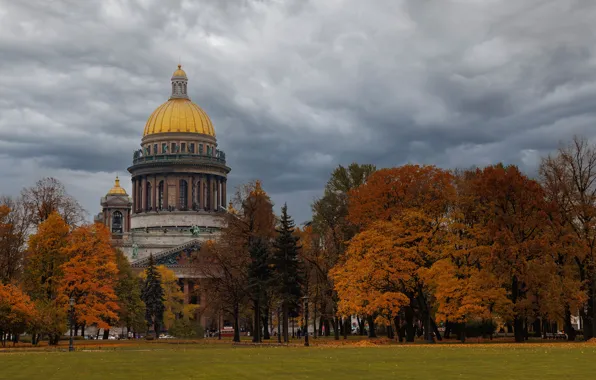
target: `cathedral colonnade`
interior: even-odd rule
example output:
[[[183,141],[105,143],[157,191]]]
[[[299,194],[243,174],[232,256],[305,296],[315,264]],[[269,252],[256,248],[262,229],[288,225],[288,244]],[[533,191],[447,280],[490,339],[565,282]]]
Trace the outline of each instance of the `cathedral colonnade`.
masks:
[[[156,174],[140,175],[132,178],[133,200],[134,198],[133,213],[139,213],[157,211],[221,211],[227,203],[227,178],[217,175],[197,173],[186,174],[178,173]]]

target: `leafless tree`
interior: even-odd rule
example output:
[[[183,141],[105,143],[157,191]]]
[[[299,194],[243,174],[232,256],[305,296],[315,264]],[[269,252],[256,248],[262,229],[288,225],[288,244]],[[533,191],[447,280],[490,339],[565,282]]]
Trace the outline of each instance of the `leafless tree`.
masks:
[[[55,178],[47,177],[36,182],[34,186],[24,188],[21,193],[21,196],[25,210],[32,225],[36,226],[44,221],[54,212],[59,213],[68,225],[75,226],[80,224],[85,220],[86,212],[75,198],[68,194],[63,184]]]
[[[591,144],[584,138],[576,136],[570,144],[559,149],[556,155],[550,155],[543,159],[540,169],[541,178],[548,197],[556,203],[565,222],[573,232],[583,248],[575,258],[581,280],[585,285],[588,301],[585,309],[580,309],[580,314],[584,322],[584,336],[586,340],[596,336],[596,207],[596,144]]]
[[[18,279],[22,271],[24,259],[29,222],[27,218],[27,214],[20,199],[21,198],[0,197],[0,206],[6,206],[9,211],[1,222],[6,227],[0,233],[0,282],[5,283]]]

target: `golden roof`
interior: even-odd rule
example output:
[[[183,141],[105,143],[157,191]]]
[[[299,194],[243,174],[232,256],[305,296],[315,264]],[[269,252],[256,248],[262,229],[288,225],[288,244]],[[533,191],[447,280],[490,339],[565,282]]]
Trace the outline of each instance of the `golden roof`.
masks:
[[[115,180],[115,183],[113,187],[107,194],[108,195],[127,195],[126,191],[124,188],[120,187],[120,182],[118,176],[117,176]]]
[[[186,74],[181,68],[180,64],[172,77],[172,95],[169,100],[161,105],[152,113],[147,122],[144,131],[144,136],[170,132],[199,133],[215,137],[215,133],[213,125],[209,117],[206,112],[188,98],[186,85],[187,79]]]
[[[152,113],[147,122],[144,131],[144,136],[160,133],[173,132],[199,133],[208,135],[215,136],[214,128],[208,115],[197,105],[189,99],[179,98],[181,99],[170,99],[159,107]]]
[[[181,65],[179,63],[178,68],[173,74],[172,77],[187,77],[185,71],[181,69]]]

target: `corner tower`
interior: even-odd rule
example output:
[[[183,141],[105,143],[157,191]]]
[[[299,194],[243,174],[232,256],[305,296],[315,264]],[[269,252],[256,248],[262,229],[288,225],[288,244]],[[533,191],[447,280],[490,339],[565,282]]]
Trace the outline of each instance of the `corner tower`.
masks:
[[[133,164],[128,169],[132,177],[132,204],[129,240],[131,258],[140,262],[152,253],[159,263],[158,257],[190,242],[206,239],[210,234],[217,233],[222,226],[227,196],[227,175],[231,170],[226,164],[225,153],[217,148],[217,141],[213,124],[204,110],[190,100],[187,90],[188,79],[180,64],[171,77],[171,93],[170,98],[153,112],[146,123],[140,149],[133,153]]]

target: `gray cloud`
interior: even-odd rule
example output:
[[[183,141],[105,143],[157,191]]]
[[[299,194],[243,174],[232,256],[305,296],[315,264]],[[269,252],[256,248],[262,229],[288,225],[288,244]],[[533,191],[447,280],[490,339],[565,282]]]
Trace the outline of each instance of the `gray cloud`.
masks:
[[[310,203],[320,192],[334,166],[355,161],[383,167],[415,162],[449,167],[483,165],[502,161],[519,165],[529,173],[534,173],[540,158],[577,133],[596,139],[596,49],[593,36],[596,4],[585,0],[533,0],[355,1],[290,1],[256,0],[164,1],[153,0],[120,2],[63,0],[49,2],[0,0],[0,178],[0,193],[14,194],[44,175],[60,178],[91,213],[97,213],[99,199],[111,186],[115,173],[126,178],[133,150],[138,147],[147,117],[169,96],[169,78],[180,58],[188,75],[190,96],[213,118],[220,147],[227,152],[233,186],[259,177],[278,206],[286,201],[299,222],[310,218]]]

